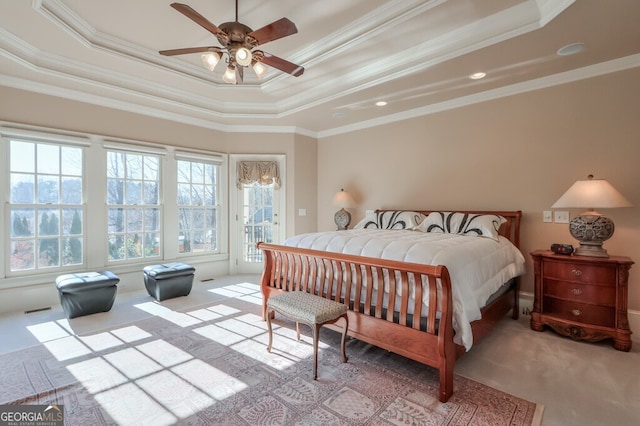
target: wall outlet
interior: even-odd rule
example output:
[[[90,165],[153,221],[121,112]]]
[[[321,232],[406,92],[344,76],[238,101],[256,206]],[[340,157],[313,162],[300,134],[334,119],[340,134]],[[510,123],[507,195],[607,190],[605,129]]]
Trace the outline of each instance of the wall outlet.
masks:
[[[553,222],[552,215],[552,211],[543,211],[543,222],[548,223],[549,223]]]
[[[302,208],[300,208],[298,214],[300,216],[306,216],[307,212],[306,209]]]
[[[567,211],[555,211],[554,214],[554,221],[557,223],[569,223],[569,212]]]

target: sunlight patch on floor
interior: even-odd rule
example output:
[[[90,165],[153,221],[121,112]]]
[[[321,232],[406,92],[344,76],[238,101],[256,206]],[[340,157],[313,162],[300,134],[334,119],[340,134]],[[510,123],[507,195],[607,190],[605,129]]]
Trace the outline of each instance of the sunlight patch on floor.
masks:
[[[136,379],[159,371],[163,369],[161,365],[155,362],[135,348],[127,348],[104,356],[105,359],[126,376],[130,379]]]
[[[46,348],[60,361],[76,358],[91,353],[91,350],[74,336],[70,336],[43,343]]]
[[[116,424],[146,424],[162,426],[174,425],[178,419],[165,409],[156,401],[134,383],[128,383],[123,385],[98,394],[94,396],[96,400],[109,415]]]
[[[155,302],[146,302],[144,303],[134,305],[135,307],[144,311],[152,315],[160,317],[182,327],[188,327],[202,322],[203,321],[192,316],[169,309]]]
[[[32,325],[26,327],[39,342],[45,342],[69,336],[71,334],[54,321],[48,321],[48,322]]]
[[[247,389],[248,385],[199,359],[195,359],[170,369],[175,373],[215,399],[220,401],[232,396],[236,393]]]
[[[110,332],[125,342],[133,342],[138,340],[142,340],[152,336],[151,334],[143,330],[136,326],[130,326],[117,329],[113,330]]]
[[[112,334],[108,332],[101,333],[85,336],[78,336],[78,339],[86,345],[93,351],[99,351],[123,345],[123,342]]]
[[[136,381],[136,384],[155,400],[179,418],[186,418],[214,404],[215,400],[208,395],[198,389],[178,375],[169,370],[164,370]]]
[[[66,368],[84,386],[87,391],[93,394],[110,389],[125,383],[129,380],[107,361],[101,357],[97,357],[83,361],[68,365]]]
[[[163,340],[155,340],[150,342],[139,345],[136,348],[161,365],[165,367],[170,367],[195,358],[190,354]]]

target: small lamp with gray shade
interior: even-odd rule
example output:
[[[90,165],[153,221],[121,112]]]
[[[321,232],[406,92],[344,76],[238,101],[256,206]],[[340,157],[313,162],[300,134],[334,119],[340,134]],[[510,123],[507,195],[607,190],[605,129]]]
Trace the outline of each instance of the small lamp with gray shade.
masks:
[[[346,230],[351,220],[351,214],[345,209],[353,208],[355,207],[355,203],[352,197],[342,189],[334,195],[333,200],[333,205],[341,209],[334,214],[334,220],[338,230]]]
[[[612,237],[615,228],[613,221],[599,213],[594,209],[632,207],[631,203],[607,181],[603,179],[594,179],[593,175],[589,175],[587,180],[580,180],[576,182],[553,204],[552,208],[584,208],[588,210],[570,221],[570,234],[579,241],[580,245],[573,254],[584,256],[601,257],[608,257],[607,251],[603,247],[603,242]]]

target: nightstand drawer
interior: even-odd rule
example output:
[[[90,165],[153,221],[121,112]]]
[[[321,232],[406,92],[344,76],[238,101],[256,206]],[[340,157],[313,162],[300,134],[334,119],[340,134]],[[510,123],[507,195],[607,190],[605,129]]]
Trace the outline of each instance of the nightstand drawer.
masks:
[[[568,320],[583,323],[608,327],[613,327],[615,324],[615,307],[611,307],[601,306],[562,300],[546,296],[543,299],[543,311],[545,315],[549,315]]]
[[[613,265],[598,265],[567,261],[563,262],[548,261],[544,263],[544,270],[543,274],[545,278],[551,278],[563,281],[581,282],[600,285],[615,286],[616,282],[616,267]]]
[[[545,279],[543,290],[543,295],[571,301],[608,306],[615,306],[616,300],[616,291],[615,287],[582,284],[563,281],[558,281],[551,279]]]

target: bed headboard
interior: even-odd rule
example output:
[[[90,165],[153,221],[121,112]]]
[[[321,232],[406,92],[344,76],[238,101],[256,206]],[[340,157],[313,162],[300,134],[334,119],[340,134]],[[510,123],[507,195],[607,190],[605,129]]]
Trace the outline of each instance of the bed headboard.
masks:
[[[376,212],[393,211],[412,211],[419,212],[426,215],[434,211],[448,211],[472,214],[482,214],[499,215],[505,218],[506,222],[500,227],[499,234],[507,238],[518,248],[520,248],[520,225],[522,213],[520,210],[516,211],[480,211],[458,210],[424,210],[418,209],[414,210],[410,209],[377,209]]]

